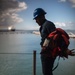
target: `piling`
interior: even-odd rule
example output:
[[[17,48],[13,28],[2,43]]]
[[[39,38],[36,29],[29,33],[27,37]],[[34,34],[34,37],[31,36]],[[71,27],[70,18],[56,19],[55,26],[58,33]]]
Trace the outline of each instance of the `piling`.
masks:
[[[34,50],[33,53],[33,75],[36,75],[36,50]]]

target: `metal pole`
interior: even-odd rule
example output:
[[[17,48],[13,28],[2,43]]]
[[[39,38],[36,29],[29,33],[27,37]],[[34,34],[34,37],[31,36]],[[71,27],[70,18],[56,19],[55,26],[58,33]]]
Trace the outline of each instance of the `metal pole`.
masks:
[[[36,51],[34,49],[33,54],[33,75],[36,75]]]

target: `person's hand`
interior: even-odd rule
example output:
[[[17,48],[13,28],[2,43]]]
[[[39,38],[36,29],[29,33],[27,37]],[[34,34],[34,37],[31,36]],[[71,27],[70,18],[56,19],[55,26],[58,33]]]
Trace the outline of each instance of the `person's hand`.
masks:
[[[67,55],[74,56],[75,56],[75,49],[69,50],[68,48],[67,53]]]
[[[42,46],[42,50],[46,50],[46,47],[44,46]]]

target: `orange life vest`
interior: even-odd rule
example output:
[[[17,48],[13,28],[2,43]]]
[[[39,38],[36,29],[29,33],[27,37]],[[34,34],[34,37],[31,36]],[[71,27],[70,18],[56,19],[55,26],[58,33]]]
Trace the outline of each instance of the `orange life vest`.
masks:
[[[56,30],[49,34],[48,38],[47,38],[50,42],[49,41],[48,48],[49,46],[51,50],[52,48],[52,57],[60,56],[61,57],[66,57],[67,58],[68,57],[66,53],[67,48],[68,50],[69,42],[69,36],[64,30],[60,28],[56,28]]]

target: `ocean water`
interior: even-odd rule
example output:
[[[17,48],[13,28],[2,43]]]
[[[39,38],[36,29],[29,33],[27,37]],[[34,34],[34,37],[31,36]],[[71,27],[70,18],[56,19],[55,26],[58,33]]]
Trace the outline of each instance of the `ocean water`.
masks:
[[[41,39],[39,35],[37,35],[30,33],[23,33],[25,34],[17,33],[4,33],[2,34],[1,32],[0,37],[0,75],[33,75],[33,52],[35,49],[37,53],[36,56],[36,75],[42,75],[41,63],[40,58],[40,51],[41,49],[39,43],[40,45],[40,39]],[[64,60],[62,58],[60,59],[58,68],[53,72],[54,74],[55,75],[75,75],[75,57],[73,57],[69,56],[69,58]],[[70,41],[69,49],[70,47],[70,49],[75,48],[75,39],[71,38]],[[57,64],[58,60],[57,58],[54,65],[55,66]]]

